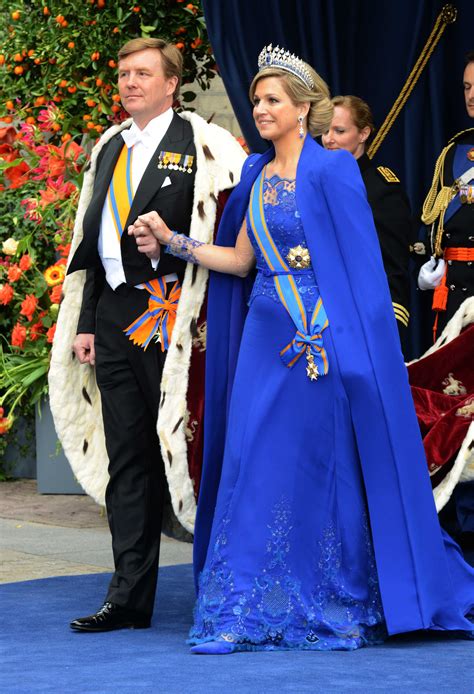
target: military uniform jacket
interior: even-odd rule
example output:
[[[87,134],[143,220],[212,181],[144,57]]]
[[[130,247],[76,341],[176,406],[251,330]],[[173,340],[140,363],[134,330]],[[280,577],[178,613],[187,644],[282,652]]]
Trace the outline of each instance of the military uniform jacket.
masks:
[[[410,245],[413,234],[413,225],[410,206],[407,196],[398,179],[390,170],[383,167],[376,167],[365,153],[357,161],[366,188],[368,201],[372,211],[382,253],[384,268],[386,273],[395,314],[401,338],[406,330],[409,320],[410,295],[409,264]]]
[[[467,298],[474,295],[474,261],[457,261],[447,260],[447,270],[446,285],[449,291],[448,293],[446,311],[441,313],[439,317],[439,327],[443,327]],[[470,204],[466,203],[459,205],[457,210],[448,218],[450,210],[446,211],[442,241],[442,249],[453,248],[467,248],[474,249],[474,201]],[[474,160],[468,159],[467,154],[470,150],[474,151],[474,127],[457,135],[449,141],[454,144],[447,152],[444,164],[444,178],[442,185],[451,186],[455,180],[454,167],[456,155],[461,155],[464,161],[464,172],[474,165]]]

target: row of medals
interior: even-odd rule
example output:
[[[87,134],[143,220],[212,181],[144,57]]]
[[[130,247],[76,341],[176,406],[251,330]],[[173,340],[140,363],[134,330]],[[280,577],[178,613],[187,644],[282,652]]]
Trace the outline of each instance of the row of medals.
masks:
[[[159,154],[159,158],[157,166],[158,169],[164,169],[175,170],[183,172],[192,173],[192,168],[194,159],[194,155],[184,155],[180,153],[176,153],[161,151]]]

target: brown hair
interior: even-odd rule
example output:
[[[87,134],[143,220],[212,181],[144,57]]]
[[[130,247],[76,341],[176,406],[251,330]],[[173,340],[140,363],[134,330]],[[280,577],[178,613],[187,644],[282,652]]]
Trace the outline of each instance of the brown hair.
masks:
[[[313,79],[314,88],[310,88],[298,77],[280,68],[274,67],[264,68],[255,75],[249,89],[250,100],[253,101],[257,84],[261,79],[269,77],[276,77],[280,79],[285,91],[295,105],[309,102],[310,106],[307,118],[307,124],[308,130],[313,137],[319,136],[328,130],[333,116],[333,106],[331,102],[329,89],[326,83],[310,65],[303,63]]]
[[[368,104],[359,97],[351,95],[347,95],[343,96],[337,96],[333,97],[332,102],[334,106],[341,106],[347,108],[350,112],[355,125],[359,131],[360,131],[367,127],[370,127],[370,134],[366,142],[371,139],[376,129],[374,124],[372,112]]]
[[[472,50],[468,52],[465,57],[465,64],[466,66],[472,62],[474,62],[474,50]]]
[[[148,49],[155,49],[159,51],[161,55],[163,70],[166,78],[177,77],[177,85],[173,97],[174,99],[178,98],[182,79],[183,61],[181,52],[173,45],[159,38],[148,38],[143,37],[130,40],[121,47],[118,53],[118,62],[127,56],[140,51]]]

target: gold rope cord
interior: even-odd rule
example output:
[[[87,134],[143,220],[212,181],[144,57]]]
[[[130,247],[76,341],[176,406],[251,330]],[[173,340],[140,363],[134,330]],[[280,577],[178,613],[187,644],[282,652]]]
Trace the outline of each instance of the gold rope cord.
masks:
[[[367,151],[369,158],[373,157],[379,148],[409,97],[434,50],[440,39],[447,25],[455,22],[457,17],[457,10],[455,6],[451,4],[446,4],[442,9],[438,16],[432,31],[417,61],[400,93]]]

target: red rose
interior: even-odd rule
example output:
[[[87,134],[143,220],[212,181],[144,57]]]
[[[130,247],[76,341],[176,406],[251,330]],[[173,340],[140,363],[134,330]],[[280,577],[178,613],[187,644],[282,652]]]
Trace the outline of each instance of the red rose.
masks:
[[[35,323],[30,327],[29,338],[31,341],[35,341],[39,339],[43,333],[44,332],[44,328],[43,324],[41,320],[39,320],[39,321]]]
[[[8,270],[8,278],[9,282],[16,282],[22,275],[22,271],[18,265],[16,264],[12,264]]]
[[[27,295],[23,301],[21,305],[20,315],[25,315],[30,322],[37,307],[38,301],[37,297],[34,295]]]
[[[11,342],[12,346],[17,346],[15,347],[23,348],[26,338],[27,330],[26,332],[26,327],[18,323],[17,323],[13,329],[11,338]]]
[[[54,286],[50,293],[50,299],[52,304],[58,304],[61,302],[62,296],[62,284]]]
[[[26,254],[21,257],[21,258],[19,262],[19,265],[20,269],[24,272],[31,268],[32,262],[32,261],[31,257],[27,254]]]
[[[55,324],[50,328],[48,329],[47,334],[47,341],[48,343],[52,343],[53,341],[56,329],[56,324]]]
[[[0,304],[5,306],[10,303],[14,295],[14,291],[10,284],[5,284],[0,286]]]

